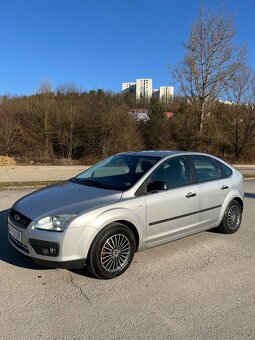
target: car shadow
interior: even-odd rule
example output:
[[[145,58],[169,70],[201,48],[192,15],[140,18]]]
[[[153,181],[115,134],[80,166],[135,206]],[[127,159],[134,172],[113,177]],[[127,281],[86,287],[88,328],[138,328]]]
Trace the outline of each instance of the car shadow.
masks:
[[[85,277],[91,278],[96,280],[97,278],[92,275],[89,271],[87,267],[86,266],[82,269],[75,269],[71,270],[71,268],[69,271],[78,275]]]
[[[35,264],[31,262],[24,257],[9,243],[8,236],[8,227],[7,220],[9,209],[1,211],[0,212],[0,261],[3,261],[12,265],[29,269],[40,270],[47,269],[49,269]]]
[[[221,233],[217,227],[215,227],[215,228],[207,230],[205,231],[207,232],[217,234],[221,234]]]
[[[245,198],[251,198],[255,199],[255,193],[247,193],[249,192],[245,193],[244,197],[245,195]]]

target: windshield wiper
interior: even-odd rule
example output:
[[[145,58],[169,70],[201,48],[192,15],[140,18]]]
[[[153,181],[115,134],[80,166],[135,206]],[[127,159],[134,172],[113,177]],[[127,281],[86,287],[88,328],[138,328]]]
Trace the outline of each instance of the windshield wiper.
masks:
[[[80,181],[78,178],[74,177],[72,178],[70,178],[69,181],[77,183],[81,182]]]
[[[75,178],[71,178],[71,181],[81,184],[99,188],[106,189],[114,190],[112,186],[96,181],[88,179],[82,179],[74,177]]]
[[[84,183],[86,186],[87,184],[94,187],[104,188],[104,187],[103,183],[88,179],[84,179],[83,178],[82,183]]]

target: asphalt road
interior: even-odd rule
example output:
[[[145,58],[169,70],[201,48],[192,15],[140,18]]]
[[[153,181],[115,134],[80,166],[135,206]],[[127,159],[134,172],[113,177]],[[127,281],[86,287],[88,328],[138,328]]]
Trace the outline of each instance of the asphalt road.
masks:
[[[26,190],[0,191],[0,339],[144,339],[255,339],[255,181],[246,181],[246,200],[242,226],[235,235],[223,235],[212,231],[199,234],[136,254],[133,263],[127,272],[119,278],[108,281],[101,281],[90,277],[87,272],[74,272],[57,269],[46,269],[31,264],[24,259],[7,243],[7,210],[16,199],[30,191]]]

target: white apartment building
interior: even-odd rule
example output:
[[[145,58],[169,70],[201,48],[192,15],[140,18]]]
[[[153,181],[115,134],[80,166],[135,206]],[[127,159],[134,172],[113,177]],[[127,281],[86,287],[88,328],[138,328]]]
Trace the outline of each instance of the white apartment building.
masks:
[[[164,101],[165,103],[169,103],[170,100],[172,100],[174,93],[174,87],[172,86],[160,86],[159,91],[159,96],[160,100]]]
[[[122,83],[122,92],[125,93],[132,92],[130,93],[135,93],[135,91],[136,83],[134,82],[126,82]]]
[[[134,82],[125,82],[123,83],[122,84],[122,91],[123,91],[130,88],[131,87],[136,85],[136,83]]]
[[[144,78],[146,79],[136,79],[136,99],[145,98],[150,99],[152,95],[152,79]]]
[[[122,93],[131,93],[135,94],[137,100],[144,98],[151,99],[152,95],[157,97],[161,100],[167,103],[173,98],[174,92],[174,87],[172,86],[162,86],[161,85],[159,89],[153,89],[152,86],[152,79],[146,78],[142,78],[140,79],[136,79],[136,82],[126,82],[122,83]]]

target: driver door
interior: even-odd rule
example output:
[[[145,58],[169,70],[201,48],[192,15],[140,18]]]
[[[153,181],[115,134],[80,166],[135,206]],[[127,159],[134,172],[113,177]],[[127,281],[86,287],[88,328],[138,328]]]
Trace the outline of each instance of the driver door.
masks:
[[[167,183],[167,190],[147,193],[146,197],[147,213],[147,241],[148,245],[156,245],[172,239],[177,238],[186,233],[198,228],[199,220],[199,189],[197,185],[193,183],[191,172],[187,156],[178,156],[169,159],[159,166],[150,177],[149,182],[160,181]]]

